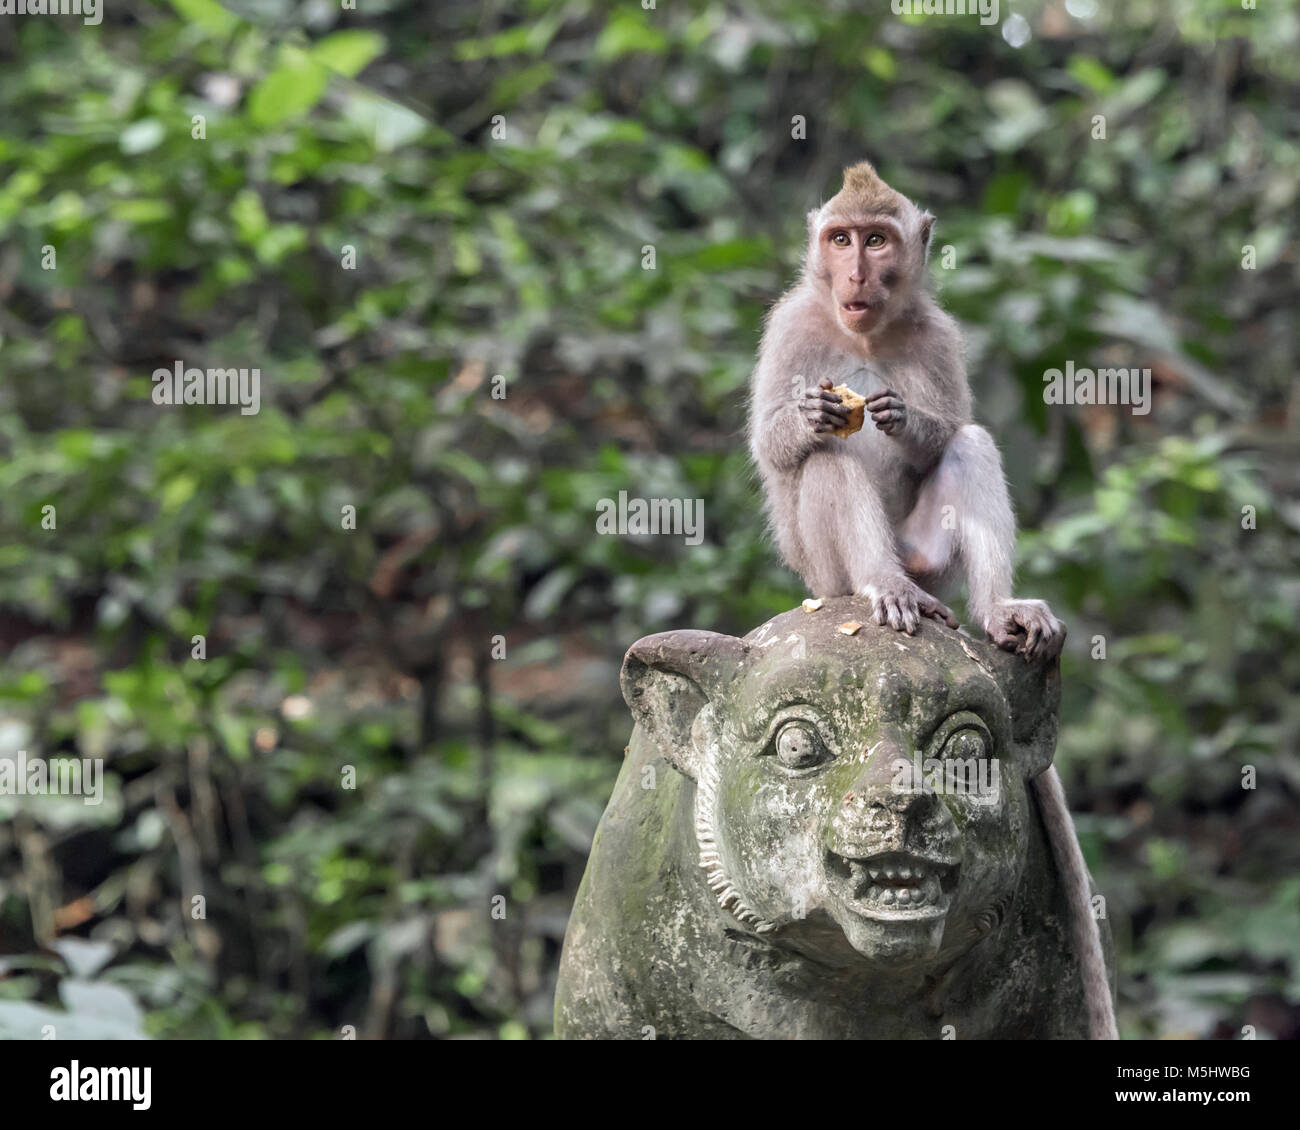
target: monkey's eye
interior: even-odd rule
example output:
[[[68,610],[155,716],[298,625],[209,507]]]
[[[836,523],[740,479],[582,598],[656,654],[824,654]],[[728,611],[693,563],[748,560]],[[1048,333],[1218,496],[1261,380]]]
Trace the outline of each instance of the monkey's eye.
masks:
[[[846,232],[838,231],[831,235],[831,241],[835,246],[844,247],[851,245],[851,238]]]
[[[806,720],[792,719],[784,724],[775,737],[775,750],[777,759],[785,768],[796,771],[809,770],[821,764],[831,756],[815,726]]]
[[[866,246],[872,248],[877,248],[883,246],[886,241],[885,237],[879,233],[872,233],[865,241]]]

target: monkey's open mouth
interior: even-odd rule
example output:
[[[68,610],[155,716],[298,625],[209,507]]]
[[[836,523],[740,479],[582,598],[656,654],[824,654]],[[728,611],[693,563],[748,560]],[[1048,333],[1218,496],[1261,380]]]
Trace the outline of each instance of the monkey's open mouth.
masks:
[[[870,917],[889,920],[909,920],[940,917],[947,913],[958,880],[958,864],[938,860],[926,859],[907,853],[886,853],[863,857],[847,857],[829,849],[826,854],[826,875],[831,891],[854,912]]]
[[[853,313],[863,313],[869,310],[870,306],[867,302],[861,301],[856,301],[843,304],[843,308],[848,312]]]

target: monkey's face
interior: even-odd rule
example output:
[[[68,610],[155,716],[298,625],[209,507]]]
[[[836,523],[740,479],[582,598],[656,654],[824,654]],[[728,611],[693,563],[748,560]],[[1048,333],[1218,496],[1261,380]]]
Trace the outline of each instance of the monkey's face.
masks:
[[[842,222],[839,218],[832,217],[820,227],[818,252],[824,275],[828,282],[835,315],[841,326],[851,334],[868,334],[880,326],[891,312],[897,290],[906,281],[904,235],[900,226],[890,218],[879,217]]]
[[[1055,700],[1042,680],[1055,677],[1055,660],[1032,669],[985,644],[974,645],[929,620],[913,638],[870,623],[863,598],[829,598],[817,613],[790,612],[776,618],[735,645],[734,674],[702,680],[676,664],[674,668],[710,691],[689,728],[691,752],[671,760],[697,779],[695,821],[706,881],[739,921],[788,948],[837,964],[932,965],[948,961],[1000,926],[1009,909],[1027,859],[1029,813],[1026,780],[1049,765],[1054,741]],[[1004,684],[1012,678],[1034,685],[1033,714],[1047,708],[1051,726],[1034,717],[1015,720]],[[837,626],[851,617],[864,623],[854,636],[840,633]],[[711,658],[695,642],[690,663],[707,665]],[[666,709],[685,700],[676,691],[658,700]]]

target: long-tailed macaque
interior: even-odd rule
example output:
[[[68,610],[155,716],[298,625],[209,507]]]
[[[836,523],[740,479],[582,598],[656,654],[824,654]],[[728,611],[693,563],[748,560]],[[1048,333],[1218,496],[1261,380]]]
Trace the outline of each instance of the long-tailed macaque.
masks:
[[[926,265],[934,217],[885,184],[866,161],[846,168],[841,192],[808,216],[809,243],[800,279],[770,311],[753,376],[749,442],[767,494],[770,519],[780,551],[815,596],[861,594],[870,597],[876,622],[913,634],[924,615],[958,627],[952,611],[932,594],[965,572],[970,614],[1000,647],[1032,657],[1058,654],[1066,631],[1043,601],[1011,598],[1016,526],[997,447],[987,432],[971,422],[971,402],[958,327],[928,291]],[[846,423],[847,411],[831,388],[841,383],[866,397],[871,426],[843,438],[830,434]]]
[[[998,451],[989,434],[973,422],[959,330],[927,290],[926,267],[933,217],[880,180],[870,163],[847,167],[841,191],[808,217],[809,242],[801,277],[769,313],[752,382],[750,444],[765,487],[771,524],[783,555],[815,596],[861,594],[871,598],[876,623],[913,634],[924,616],[957,628],[956,617],[933,593],[964,570],[970,614],[1000,647],[1049,662],[1061,650],[1066,630],[1043,601],[1011,598],[1016,526]],[[1057,772],[1051,765],[1033,781],[1047,834],[1066,882],[1073,932],[1082,958],[1093,1038],[1118,1038],[1087,873]],[[843,438],[831,433],[845,425],[849,413],[832,387],[843,383],[865,398],[872,424]]]

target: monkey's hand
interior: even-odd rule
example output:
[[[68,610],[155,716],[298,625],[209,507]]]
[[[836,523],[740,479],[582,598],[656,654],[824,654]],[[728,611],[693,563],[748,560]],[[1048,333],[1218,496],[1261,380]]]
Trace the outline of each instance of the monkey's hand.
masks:
[[[887,435],[892,436],[902,431],[906,424],[907,416],[906,406],[897,393],[889,388],[872,394],[867,399],[866,408],[877,428]]]
[[[843,405],[839,394],[828,391],[834,386],[829,379],[822,379],[817,386],[806,388],[798,402],[799,411],[815,433],[828,433],[846,426],[848,422],[849,410]]]
[[[884,576],[859,590],[872,601],[875,623],[914,635],[922,617],[928,617],[945,622],[950,628],[957,629],[958,622],[951,609],[922,589],[908,578],[901,576]]]
[[[1027,662],[1036,658],[1051,659],[1060,653],[1066,634],[1065,625],[1053,615],[1045,601],[1030,599],[1006,599],[998,602],[986,619],[985,628],[993,642],[1002,649],[1023,654]]]

